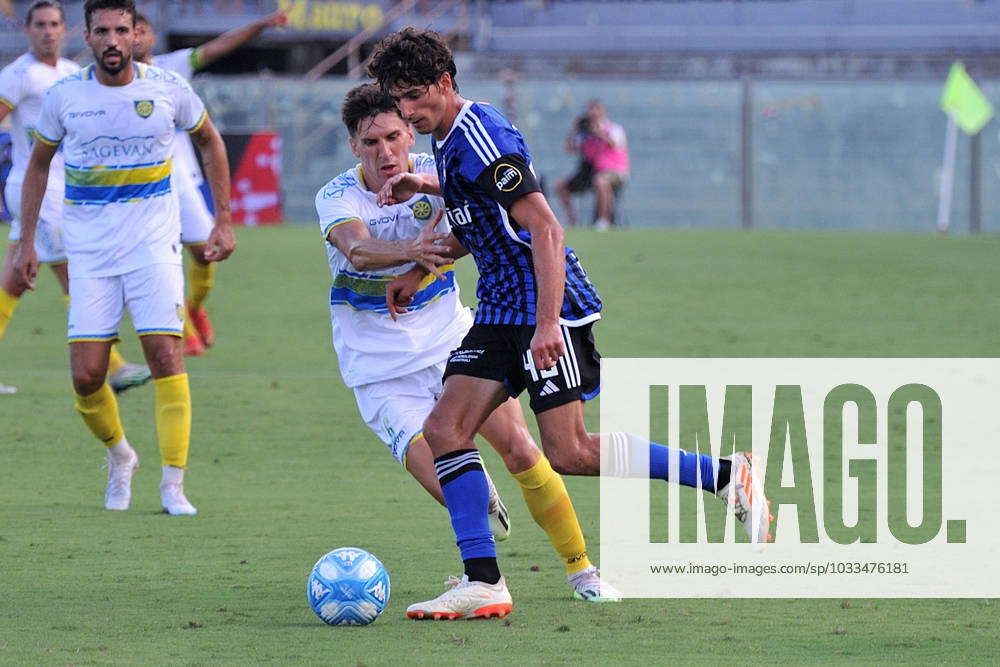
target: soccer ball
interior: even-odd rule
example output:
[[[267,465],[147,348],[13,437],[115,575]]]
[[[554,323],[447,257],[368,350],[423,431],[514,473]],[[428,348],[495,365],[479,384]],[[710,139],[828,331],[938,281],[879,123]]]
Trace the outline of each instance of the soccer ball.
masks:
[[[388,572],[377,558],[363,549],[350,547],[336,549],[323,556],[313,567],[307,583],[307,594],[312,610],[326,623],[332,625],[367,625],[376,619],[384,610],[390,598],[390,582]]]

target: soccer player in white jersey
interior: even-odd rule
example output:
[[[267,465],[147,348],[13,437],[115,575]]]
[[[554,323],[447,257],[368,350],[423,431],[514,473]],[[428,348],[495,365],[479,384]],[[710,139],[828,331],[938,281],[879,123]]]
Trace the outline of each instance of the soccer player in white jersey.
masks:
[[[331,310],[333,341],[345,383],[354,390],[361,416],[392,454],[435,499],[445,504],[429,447],[422,434],[422,426],[442,389],[442,372],[450,351],[457,347],[473,322],[470,314],[461,304],[453,270],[453,258],[466,253],[448,232],[448,223],[440,218],[444,201],[438,196],[417,194],[408,200],[382,208],[375,197],[387,180],[405,173],[416,182],[428,177],[436,182],[435,161],[429,154],[409,154],[415,139],[411,128],[400,116],[393,100],[372,83],[353,88],[346,96],[341,114],[350,134],[350,146],[361,163],[325,184],[315,198],[333,280]],[[529,510],[563,560],[576,598],[596,602],[617,599],[617,593],[601,582],[586,553],[586,546],[574,509],[561,477],[553,472],[529,434],[519,403],[514,398],[500,405],[479,430],[500,455],[520,486]],[[398,276],[413,277],[416,266],[430,272],[397,322],[387,309],[386,286]],[[506,536],[505,512],[493,488],[487,507],[493,513],[491,527],[498,540]]]
[[[215,264],[205,259],[204,252],[213,221],[200,190],[203,179],[190,139],[185,132],[180,131],[175,144],[173,186],[179,199],[183,242],[188,249],[192,260],[188,271],[189,295],[187,300],[188,318],[185,324],[184,346],[186,355],[199,356],[214,343],[215,337],[204,303],[214,283]],[[135,61],[150,64],[179,74],[189,81],[195,72],[237,49],[270,27],[287,25],[287,13],[277,12],[254,22],[228,32],[196,48],[187,48],[153,56],[156,34],[148,18],[140,12],[137,16],[133,57]]]
[[[10,245],[0,275],[0,339],[2,337],[24,290],[13,278],[13,245],[20,237],[19,209],[23,177],[33,141],[33,132],[45,92],[54,82],[80,69],[77,64],[59,56],[66,30],[64,13],[60,3],[50,0],[38,0],[30,5],[26,13],[25,30],[31,49],[0,71],[0,121],[10,113],[12,124],[12,166],[5,189],[6,200],[14,215],[9,236]],[[63,163],[61,154],[56,154],[51,165],[47,192],[44,199],[35,238],[35,247],[40,261],[49,265],[57,278],[67,299],[69,291],[66,255],[62,240]],[[129,363],[112,347],[108,380],[115,392],[119,392],[144,383],[150,379],[149,369],[143,365]]]
[[[131,61],[135,10],[132,0],[87,0],[84,7],[86,26],[85,38],[96,63],[58,82],[46,94],[35,130],[36,142],[25,174],[22,197],[22,235],[16,250],[15,272],[24,287],[33,288],[37,269],[34,236],[51,162],[60,146],[65,157],[65,207],[63,221],[71,284],[68,327],[72,378],[76,396],[76,407],[95,436],[108,448],[109,475],[104,507],[110,510],[127,510],[131,497],[131,479],[139,460],[125,437],[116,400],[105,380],[108,355],[126,305],[129,309],[155,381],[156,422],[162,466],[161,505],[170,514],[197,513],[184,494],[183,483],[190,438],[191,398],[180,345],[184,315],[178,202],[171,190],[171,159],[176,126],[189,130],[201,152],[216,205],[216,223],[208,240],[207,259],[223,261],[236,247],[229,221],[229,177],[225,146],[187,81],[170,72]]]

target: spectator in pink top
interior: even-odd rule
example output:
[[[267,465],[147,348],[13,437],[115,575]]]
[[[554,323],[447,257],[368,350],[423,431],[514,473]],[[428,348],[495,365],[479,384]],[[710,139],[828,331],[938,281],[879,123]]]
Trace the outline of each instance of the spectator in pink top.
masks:
[[[597,99],[588,104],[585,115],[578,119],[567,138],[567,150],[581,153],[580,167],[572,177],[559,181],[556,187],[566,213],[566,220],[569,225],[575,225],[575,214],[571,201],[571,195],[593,187],[596,198],[596,211],[595,228],[602,231],[608,229],[615,222],[615,206],[616,194],[628,180],[630,165],[625,131],[622,126],[608,119],[603,104]]]

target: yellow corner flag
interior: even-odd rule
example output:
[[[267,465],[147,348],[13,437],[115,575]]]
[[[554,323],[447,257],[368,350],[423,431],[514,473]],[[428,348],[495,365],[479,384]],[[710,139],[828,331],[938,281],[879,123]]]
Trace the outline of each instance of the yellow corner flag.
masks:
[[[994,108],[974,81],[968,74],[960,61],[956,61],[951,68],[942,94],[941,103],[942,110],[953,118],[956,124],[965,132],[970,135],[975,135],[987,124],[994,114]]]

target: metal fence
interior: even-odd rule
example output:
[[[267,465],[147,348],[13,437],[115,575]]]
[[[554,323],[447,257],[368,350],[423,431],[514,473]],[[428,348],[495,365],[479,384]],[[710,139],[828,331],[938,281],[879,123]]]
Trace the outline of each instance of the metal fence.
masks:
[[[633,226],[674,227],[850,229],[930,231],[934,230],[946,119],[939,107],[940,83],[717,83],[597,80],[523,81],[476,81],[459,79],[464,96],[489,101],[511,114],[528,142],[537,172],[550,184],[573,171],[577,158],[563,151],[563,138],[589,98],[602,98],[611,118],[625,126],[630,144],[632,176],[622,195],[623,222]],[[339,119],[342,95],[356,83],[340,80],[305,81],[282,79],[200,77],[194,80],[217,122],[224,130],[275,129],[283,136],[285,212],[290,221],[312,222],[314,194],[327,180],[356,163]],[[968,138],[960,140],[952,221],[956,232],[970,228],[970,183],[974,169],[980,184],[981,226],[984,231],[1000,231],[1000,137],[996,120],[983,130],[975,166],[971,163]],[[1000,84],[988,82],[982,86],[988,97],[1000,100]],[[428,137],[418,137],[416,150],[430,151]],[[582,202],[580,210],[589,215],[590,201]]]

